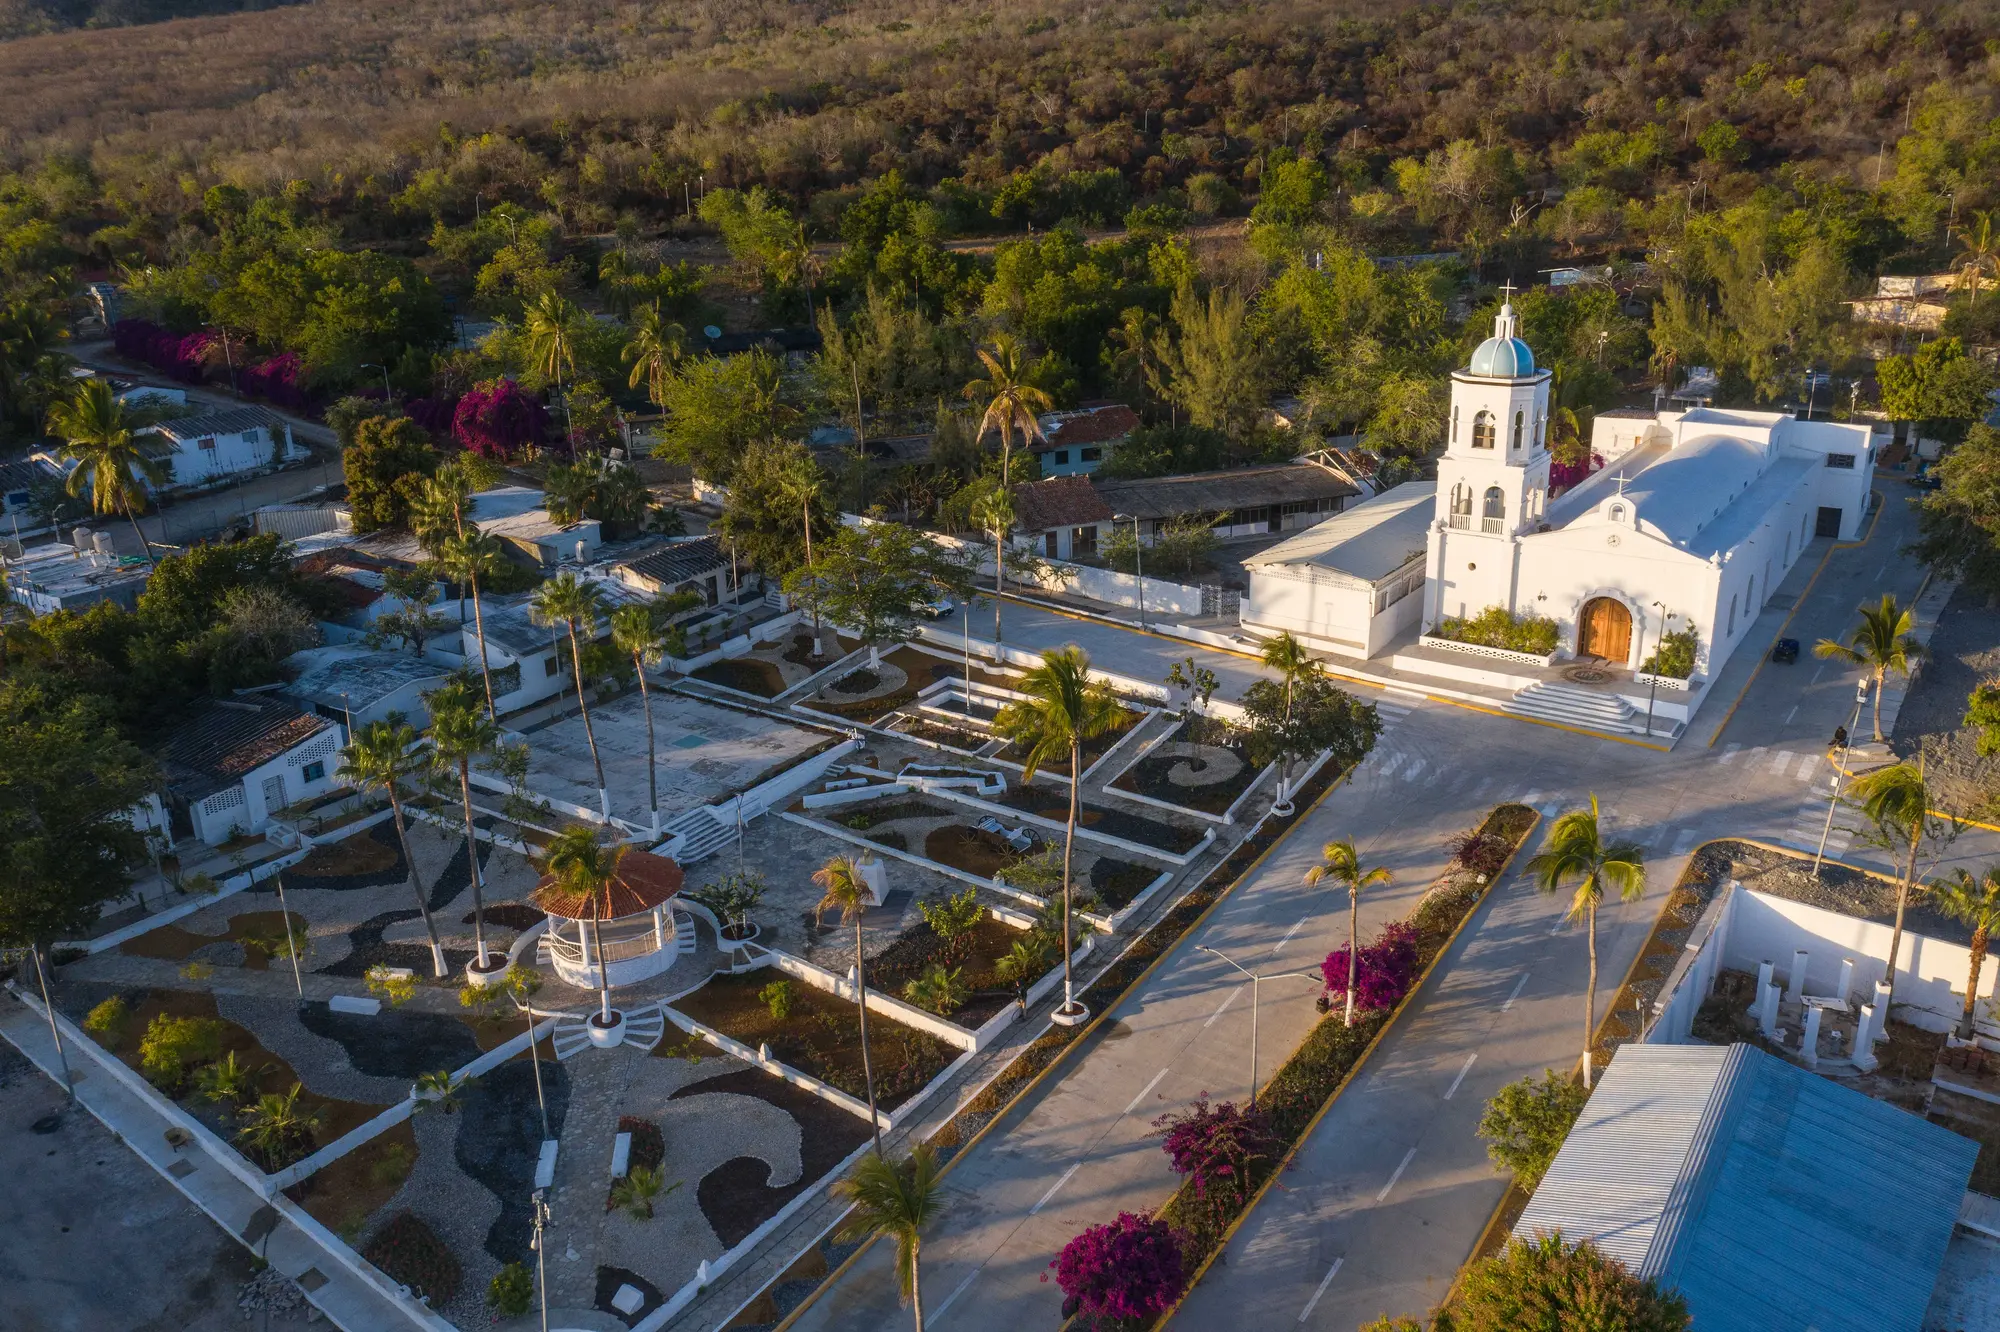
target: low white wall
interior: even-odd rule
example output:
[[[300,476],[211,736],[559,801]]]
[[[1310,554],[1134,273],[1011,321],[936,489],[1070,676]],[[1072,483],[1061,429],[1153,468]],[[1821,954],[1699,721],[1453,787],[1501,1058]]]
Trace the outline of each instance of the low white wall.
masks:
[[[1465,662],[1440,661],[1427,657],[1397,653],[1390,658],[1391,668],[1400,671],[1513,691],[1522,687],[1525,679],[1520,675],[1507,672],[1497,660],[1491,668],[1475,665],[1476,658],[1467,658]]]
[[[870,987],[866,993],[866,1004],[869,1010],[902,1024],[926,1031],[964,1051],[976,1048],[976,1038],[973,1032],[927,1011]],[[856,986],[847,977],[777,949],[769,949],[768,955],[769,964],[817,988],[852,1002]]]
[[[1141,578],[1106,568],[1099,568],[1058,561],[1045,561],[1046,572],[1037,582],[1046,591],[1079,595],[1107,604],[1137,609],[1142,602],[1149,619],[1154,613],[1190,616],[1202,615],[1202,588],[1147,577]]]
[[[1428,649],[1459,653],[1467,656],[1491,659],[1513,664],[1545,668],[1554,665],[1555,655],[1537,655],[1430,635],[1420,637],[1420,645]]]
[[[1008,665],[1031,669],[1042,664],[1042,654],[991,642],[974,636],[970,641],[972,655]],[[1091,674],[1116,690],[1162,702],[1169,701],[1170,692],[1164,685],[1107,671],[1093,662]],[[947,647],[960,654],[966,650],[967,640],[961,633],[935,625],[922,625],[916,629],[920,640]]]

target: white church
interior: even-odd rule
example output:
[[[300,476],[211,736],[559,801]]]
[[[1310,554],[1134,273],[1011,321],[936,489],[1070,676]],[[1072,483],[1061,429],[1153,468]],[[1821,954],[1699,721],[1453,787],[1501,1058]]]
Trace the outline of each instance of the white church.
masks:
[[[1873,459],[1868,425],[1796,420],[1788,414],[1717,409],[1606,412],[1595,419],[1592,448],[1605,464],[1579,483],[1552,495],[1547,434],[1551,375],[1519,337],[1510,303],[1465,369],[1453,373],[1448,435],[1436,479],[1392,488],[1246,560],[1251,586],[1241,612],[1247,633],[1290,632],[1320,651],[1358,659],[1385,658],[1398,670],[1519,690],[1509,710],[1630,731],[1663,730],[1687,719],[1789,570],[1816,539],[1854,540],[1868,511]],[[1559,647],[1548,659],[1430,637],[1440,620],[1472,618],[1492,607],[1556,621]],[[1636,673],[1664,634],[1692,628],[1698,645],[1690,681],[1654,680]]]

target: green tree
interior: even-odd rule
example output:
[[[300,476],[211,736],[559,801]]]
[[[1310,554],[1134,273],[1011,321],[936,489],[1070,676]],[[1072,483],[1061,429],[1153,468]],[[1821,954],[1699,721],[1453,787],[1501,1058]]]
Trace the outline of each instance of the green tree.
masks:
[[[381,790],[389,800],[408,881],[419,908],[430,941],[435,975],[441,978],[449,972],[425,891],[418,878],[402,805],[403,785],[418,779],[428,761],[420,748],[420,734],[397,715],[358,727],[343,752],[336,775],[339,780],[363,790]]]
[[[471,762],[492,752],[500,739],[498,724],[481,708],[481,701],[467,681],[457,676],[424,697],[431,717],[427,734],[434,763],[443,770],[456,770],[461,796],[473,907],[476,959],[474,969],[483,975],[504,967],[504,960],[497,969],[488,952],[483,926],[483,880],[470,783]]]
[[[942,1208],[943,1190],[935,1157],[928,1144],[919,1143],[905,1160],[893,1163],[878,1152],[861,1160],[848,1177],[834,1184],[834,1193],[852,1209],[836,1237],[840,1243],[856,1243],[878,1234],[891,1238],[896,1246],[896,1266],[901,1300],[913,1307],[915,1332],[923,1332],[924,1320],[919,1271],[922,1233]]]
[[[1529,1239],[1513,1238],[1500,1253],[1471,1264],[1462,1275],[1449,1311],[1438,1323],[1452,1332],[1687,1332],[1693,1325],[1684,1300],[1678,1294],[1661,1291],[1654,1280],[1639,1278],[1588,1241],[1571,1246],[1556,1232]]]
[[[1541,1080],[1531,1075],[1506,1085],[1486,1103],[1476,1132],[1488,1142],[1488,1151],[1495,1164],[1513,1175],[1515,1186],[1526,1194],[1534,1192],[1580,1114],[1591,1093],[1580,1083],[1554,1070],[1546,1070]]]
[[[608,966],[602,962],[601,921],[612,917],[611,887],[618,879],[620,865],[628,848],[623,845],[607,845],[598,839],[597,830],[585,824],[571,824],[552,837],[543,856],[544,873],[566,894],[580,897],[591,903],[589,923],[593,935],[590,955],[599,960],[597,967],[600,997],[599,1024],[608,1028],[612,1023],[609,995]]]
[[[749,443],[738,462],[715,530],[754,567],[776,582],[810,561],[813,542],[829,540],[839,529],[838,518],[825,493],[825,477],[810,450],[797,441],[768,439]]]
[[[1011,486],[1011,454],[1017,432],[1025,448],[1032,441],[1046,439],[1036,414],[1050,410],[1054,403],[1048,394],[1028,379],[1024,365],[1024,350],[1019,340],[1006,333],[996,337],[990,350],[982,347],[976,352],[986,374],[965,384],[963,394],[969,401],[985,403],[977,434],[982,439],[988,431],[998,431],[1001,441],[1001,486]]]
[[[1435,451],[1444,441],[1449,397],[1438,380],[1429,376],[1389,375],[1377,389],[1375,409],[1365,424],[1365,439],[1370,448],[1384,456],[1398,456],[1420,459]]]
[[[530,617],[536,624],[551,627],[559,624],[564,627],[572,650],[572,665],[579,706],[592,758],[602,817],[608,823],[611,816],[603,768],[585,691],[581,628],[593,642],[606,609],[604,593],[595,583],[581,580],[572,572],[566,571],[540,584],[530,603]]]
[[[349,505],[356,532],[364,533],[405,523],[425,481],[436,471],[440,458],[422,429],[406,416],[365,418],[354,426],[354,442],[342,452],[343,474],[349,491]]]
[[[1024,698],[1004,706],[994,720],[994,733],[1013,743],[1022,755],[1024,780],[1032,780],[1037,770],[1065,756],[1069,759],[1069,796],[1062,870],[1064,1001],[1059,1013],[1074,1023],[1087,1011],[1075,997],[1071,972],[1073,850],[1079,815],[1082,745],[1114,728],[1122,718],[1122,707],[1110,688],[1091,675],[1089,657],[1074,646],[1043,653],[1041,664],[1026,673],[1015,685]]]
[[[310,1153],[324,1116],[323,1108],[301,1106],[298,1101],[303,1086],[296,1081],[287,1093],[265,1093],[241,1112],[244,1122],[236,1136],[268,1170],[273,1172]]]
[[[440,553],[437,564],[446,577],[470,588],[476,635],[478,640],[480,670],[488,718],[497,718],[486,635],[484,629],[480,579],[495,576],[507,562],[500,540],[471,527],[462,535],[449,538]]]
[[[1940,574],[1960,578],[1990,597],[2000,596],[2000,431],[1983,424],[1974,424],[1961,444],[1947,452],[1934,470],[1940,487],[1926,496],[1918,513],[1919,539],[1908,549]]]
[[[1582,1084],[1586,1091],[1592,1086],[1592,1051],[1595,1035],[1595,991],[1597,979],[1596,914],[1608,888],[1625,901],[1637,900],[1644,893],[1644,849],[1631,840],[1606,838],[1601,826],[1598,802],[1593,794],[1588,809],[1573,810],[1558,818],[1550,831],[1546,850],[1530,859],[1526,869],[1541,891],[1552,893],[1574,886],[1566,919],[1585,921],[1589,959],[1582,1060]]]
[[[655,301],[641,308],[631,327],[631,333],[622,353],[624,360],[632,365],[627,386],[635,390],[644,384],[649,402],[664,408],[666,379],[683,354],[685,330],[678,324],[664,317],[659,302]]]
[[[1266,349],[1248,317],[1248,305],[1240,292],[1226,288],[1212,289],[1203,300],[1190,285],[1176,292],[1169,312],[1170,333],[1164,331],[1153,347],[1157,392],[1184,410],[1193,424],[1223,431],[1232,441],[1240,442],[1249,434],[1265,404],[1270,369]]]
[[[1903,863],[1897,882],[1896,912],[1886,970],[1889,994],[1884,1013],[1894,1001],[1900,944],[1907,905],[1917,887],[1919,859],[1927,846],[1939,851],[1958,835],[1960,824],[1932,810],[1933,797],[1920,764],[1900,763],[1875,770],[1855,780],[1849,787],[1848,798],[1856,803],[1870,826],[1862,832],[1865,839],[1888,851]]]
[[[80,496],[88,491],[94,512],[102,514],[122,513],[128,518],[148,565],[155,563],[150,546],[136,520],[136,510],[146,504],[146,484],[163,485],[172,479],[170,469],[148,456],[135,429],[140,424],[119,400],[107,379],[95,377],[76,383],[68,398],[57,403],[49,413],[48,430],[63,441],[58,457],[72,465],[66,482],[69,495]]]
[[[753,442],[781,436],[798,420],[776,358],[766,351],[758,350],[725,358],[702,356],[685,358],[661,383],[663,419],[656,454],[674,463],[689,466],[703,479],[725,484],[732,480],[739,459]]]
[[[1392,881],[1391,871],[1383,866],[1364,867],[1351,838],[1327,842],[1322,850],[1321,863],[1309,869],[1303,878],[1307,886],[1329,881],[1345,888],[1349,897],[1349,970],[1344,1021],[1350,1028],[1354,1023],[1355,993],[1358,987],[1358,902],[1363,891],[1379,887],[1387,887]]]
[[[925,533],[890,521],[845,527],[817,550],[813,568],[795,568],[784,582],[786,594],[837,624],[855,626],[871,649],[871,664],[879,666],[881,644],[908,640],[923,616],[923,607],[941,596],[964,598],[972,595],[971,567]]]
[[[1886,355],[1877,365],[1882,409],[1893,420],[1916,422],[1923,434],[1954,444],[1964,439],[1969,429],[1993,409],[1989,393],[1995,386],[1995,375],[1982,363],[1968,356],[1958,338],[1946,336],[1925,344],[1909,355]]]
[[[1913,609],[1901,606],[1893,594],[1884,594],[1878,605],[1864,604],[1858,608],[1861,620],[1851,632],[1848,644],[1823,638],[1814,647],[1816,657],[1858,665],[1871,677],[1874,686],[1873,739],[1880,744],[1884,738],[1881,728],[1881,693],[1890,672],[1908,677],[1915,662],[1925,656],[1925,646],[1912,636]]]
[[[631,656],[641,695],[646,727],[649,808],[653,836],[660,836],[655,729],[646,672],[650,668],[657,667],[667,654],[665,623],[672,615],[691,609],[701,601],[698,593],[684,592],[655,605],[629,604],[614,609],[609,618],[611,642],[617,649]]]
[[[1961,1041],[1971,1041],[1974,1037],[1976,992],[1994,928],[2000,927],[2000,867],[1987,869],[1983,878],[1975,878],[1961,867],[1951,879],[1934,882],[1931,887],[1930,903],[1933,909],[1969,927],[1972,931],[1969,947],[1969,974],[1963,1010],[1957,1033]]]
[[[865,910],[872,904],[872,894],[854,857],[836,854],[812,875],[813,882],[822,890],[822,897],[814,909],[815,920],[829,908],[840,910],[843,922],[854,926],[855,959],[853,973],[866,1095],[876,1157],[882,1156],[879,1115],[877,1111],[867,1024],[866,987],[866,963],[861,925]]]
[[[1335,766],[1344,767],[1358,763],[1371,749],[1382,728],[1376,708],[1344,692],[1319,672],[1300,677],[1289,691],[1277,681],[1260,678],[1243,691],[1240,702],[1247,716],[1248,748],[1256,762],[1290,765],[1326,750]]]

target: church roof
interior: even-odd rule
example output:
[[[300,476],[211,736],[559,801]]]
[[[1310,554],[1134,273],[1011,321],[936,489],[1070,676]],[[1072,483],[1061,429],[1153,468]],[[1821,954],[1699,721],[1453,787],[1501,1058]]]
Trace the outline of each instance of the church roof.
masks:
[[[1471,358],[1467,373],[1476,377],[1515,379],[1531,377],[1536,371],[1533,354],[1525,342],[1516,335],[1516,319],[1511,302],[1504,303],[1496,319],[1495,333],[1476,348]]]
[[[1428,527],[1434,515],[1437,482],[1406,482],[1323,521],[1244,560],[1246,568],[1309,565],[1373,584],[1398,570],[1426,547]]]

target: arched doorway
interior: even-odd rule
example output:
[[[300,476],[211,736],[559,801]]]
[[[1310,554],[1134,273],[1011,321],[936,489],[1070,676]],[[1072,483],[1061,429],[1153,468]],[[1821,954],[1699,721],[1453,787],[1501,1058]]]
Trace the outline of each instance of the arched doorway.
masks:
[[[1609,597],[1597,597],[1586,603],[1580,613],[1577,655],[1600,658],[1616,665],[1622,665],[1627,661],[1630,649],[1631,621],[1630,613],[1619,600]]]

